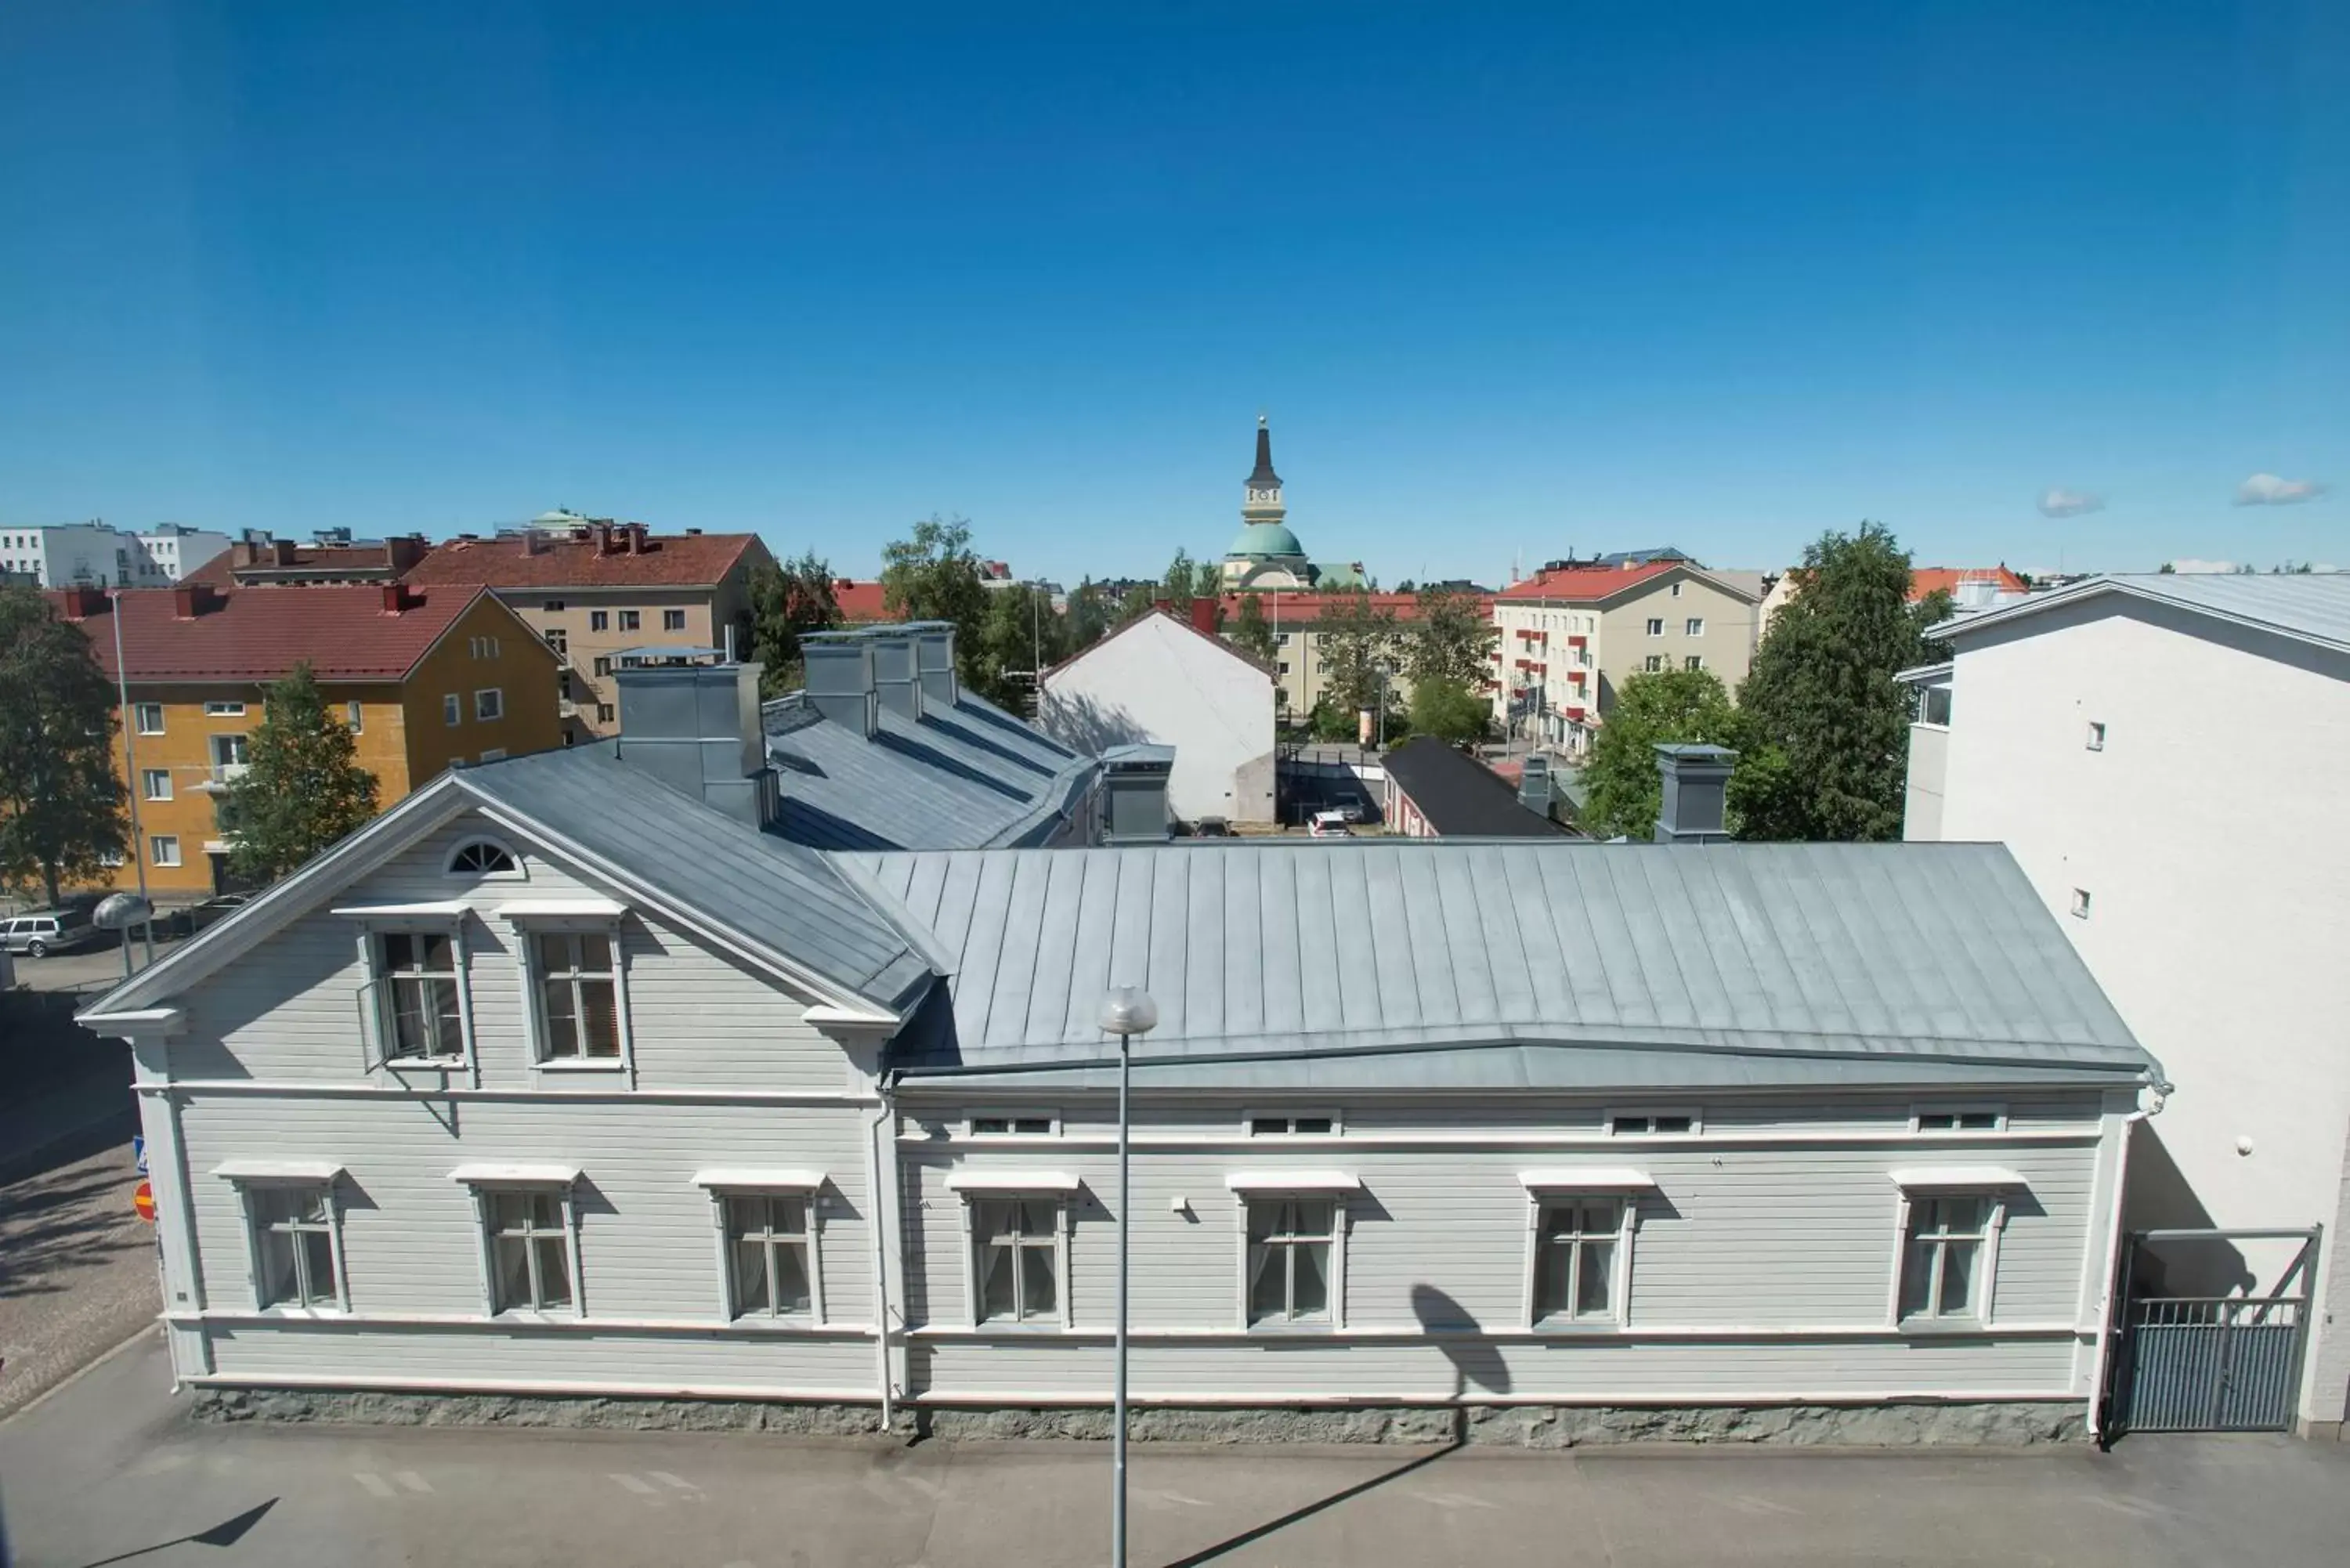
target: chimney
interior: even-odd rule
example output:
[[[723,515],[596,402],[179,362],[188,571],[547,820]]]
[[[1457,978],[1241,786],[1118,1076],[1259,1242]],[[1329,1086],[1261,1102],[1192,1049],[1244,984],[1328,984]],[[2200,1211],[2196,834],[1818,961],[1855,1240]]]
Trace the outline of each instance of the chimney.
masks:
[[[1103,845],[1162,843],[1170,836],[1171,825],[1167,802],[1167,788],[1175,754],[1173,746],[1139,743],[1115,746],[1100,753],[1103,768]]]
[[[384,613],[398,614],[418,607],[418,601],[405,584],[391,582],[381,585],[381,607]]]
[[[1212,597],[1193,597],[1191,602],[1191,623],[1195,629],[1211,637],[1218,635],[1218,614],[1219,601]]]
[[[955,655],[955,628],[950,621],[910,622],[905,629],[911,634],[924,710],[936,712],[952,711],[959,704],[960,693]]]
[[[88,585],[75,585],[63,590],[64,614],[68,620],[79,621],[106,612],[108,598],[103,589]]]
[[[527,527],[523,532],[524,554],[528,556],[536,556],[546,553],[546,540],[543,532],[535,527]]]
[[[596,552],[598,556],[608,556],[613,553],[613,526],[609,521],[598,521],[591,525]]]
[[[1517,799],[1522,806],[1547,819],[1551,818],[1554,801],[1554,786],[1547,756],[1535,752],[1528,755],[1522,765]]]
[[[1662,783],[1662,804],[1653,836],[1659,844],[1729,842],[1725,825],[1725,794],[1738,753],[1729,749],[1706,743],[1660,743],[1655,747]]]
[[[288,567],[297,565],[298,544],[292,539],[272,539],[271,545],[273,554],[271,564],[277,566]]]
[[[257,564],[267,544],[266,539],[255,537],[253,531],[248,530],[246,535],[234,545],[231,553],[232,569],[249,567]]]
[[[431,549],[421,532],[405,535],[388,538],[385,543],[386,563],[389,569],[395,574],[403,574],[422,561]]]
[[[193,619],[220,607],[217,598],[210,585],[184,583],[173,587],[174,616],[181,619]]]
[[[1153,609],[1159,612],[1171,615],[1173,611],[1173,604],[1171,599],[1165,597],[1154,597],[1151,602]]]
[[[877,733],[879,700],[875,682],[874,649],[869,640],[850,632],[809,633],[801,639],[806,701],[825,718],[869,740]]]
[[[758,692],[760,663],[623,666],[615,675],[621,724],[614,756],[675,789],[752,826],[763,826],[773,820],[779,803],[777,781],[767,762]]]
[[[641,555],[646,553],[648,548],[648,526],[640,522],[631,522],[626,525],[627,554]]]
[[[922,715],[924,696],[913,633],[904,628],[878,629],[866,635],[871,646],[875,686],[881,707],[918,722]]]

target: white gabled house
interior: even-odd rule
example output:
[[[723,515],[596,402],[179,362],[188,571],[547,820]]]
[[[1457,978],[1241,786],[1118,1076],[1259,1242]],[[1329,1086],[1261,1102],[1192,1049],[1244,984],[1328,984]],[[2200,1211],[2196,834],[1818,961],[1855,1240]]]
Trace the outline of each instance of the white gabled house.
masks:
[[[823,1409],[832,1424],[1003,1410],[1097,1411],[1108,1404],[1117,1220],[1132,1225],[1136,1402],[1191,1411],[1284,1411],[1270,1430],[1309,1431],[1323,1411],[1458,1410],[1497,1436],[1617,1425],[1804,1429],[1919,1440],[2079,1431],[2098,1384],[2125,1131],[2159,1076],[1998,846],[1337,843],[819,853],[765,832],[741,789],[631,760],[627,740],[454,772],[88,1009],[89,1027],[130,1038],[161,1219],[170,1346],[182,1381],[336,1406],[347,1392],[734,1400]],[[1129,982],[1155,994],[1162,1022],[1137,1048],[1134,1210],[1116,1216],[1114,1058],[1093,1026],[1102,992]],[[708,670],[702,758],[731,754],[725,667]]]

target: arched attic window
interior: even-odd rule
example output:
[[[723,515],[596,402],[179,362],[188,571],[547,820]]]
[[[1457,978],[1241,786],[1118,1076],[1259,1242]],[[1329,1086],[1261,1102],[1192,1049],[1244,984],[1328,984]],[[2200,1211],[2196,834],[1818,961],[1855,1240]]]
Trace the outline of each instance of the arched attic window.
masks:
[[[520,879],[524,874],[519,858],[505,846],[493,840],[477,838],[462,842],[452,853],[446,869],[452,877]]]

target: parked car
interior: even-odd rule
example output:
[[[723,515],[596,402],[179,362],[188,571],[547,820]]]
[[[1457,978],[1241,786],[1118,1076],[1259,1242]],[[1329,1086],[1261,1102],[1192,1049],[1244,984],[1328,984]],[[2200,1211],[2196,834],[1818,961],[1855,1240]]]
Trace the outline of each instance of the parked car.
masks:
[[[34,911],[8,919],[0,940],[11,953],[24,953],[38,960],[54,952],[68,951],[95,944],[105,935],[91,923],[88,909],[68,908]]]
[[[1233,836],[1229,822],[1224,817],[1211,815],[1198,818],[1192,829],[1194,836],[1201,837],[1229,837]]]
[[[1315,813],[1309,825],[1309,836],[1315,837],[1352,836],[1349,813],[1344,810],[1327,810]]]

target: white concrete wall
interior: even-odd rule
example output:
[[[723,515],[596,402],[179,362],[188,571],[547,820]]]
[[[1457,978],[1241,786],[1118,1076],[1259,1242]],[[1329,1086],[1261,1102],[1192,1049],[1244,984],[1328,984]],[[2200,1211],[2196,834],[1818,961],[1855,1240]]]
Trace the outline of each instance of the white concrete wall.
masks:
[[[1950,732],[1948,727],[1920,722],[1910,725],[1904,818],[1904,838],[1908,841],[1933,842],[1943,840],[1942,829]]]
[[[1168,793],[1171,812],[1187,821],[1211,815],[1253,824],[1274,820],[1274,680],[1265,672],[1222,644],[1160,614],[1143,617],[1046,676],[1039,722],[1048,733],[1084,751],[1138,741],[1173,745],[1177,751]]]
[[[2162,1060],[2178,1090],[2150,1127],[2192,1197],[2167,1202],[2160,1162],[2132,1158],[2133,1222],[2260,1227],[2327,1224],[2329,1247],[2345,1243],[2345,1135],[2350,1124],[2350,660],[2176,612],[2124,608],[2113,599],[2042,614],[1958,644],[1940,837],[2005,842],[2141,1042]],[[2315,1421],[2342,1420],[2350,1370],[2350,1324],[2327,1325],[2322,1298],[2303,1416]],[[2278,1259],[2248,1257],[2256,1285],[2272,1284]],[[2090,722],[2107,725],[2103,751],[2086,749]],[[2071,915],[2074,888],[2091,896],[2086,919]]]

